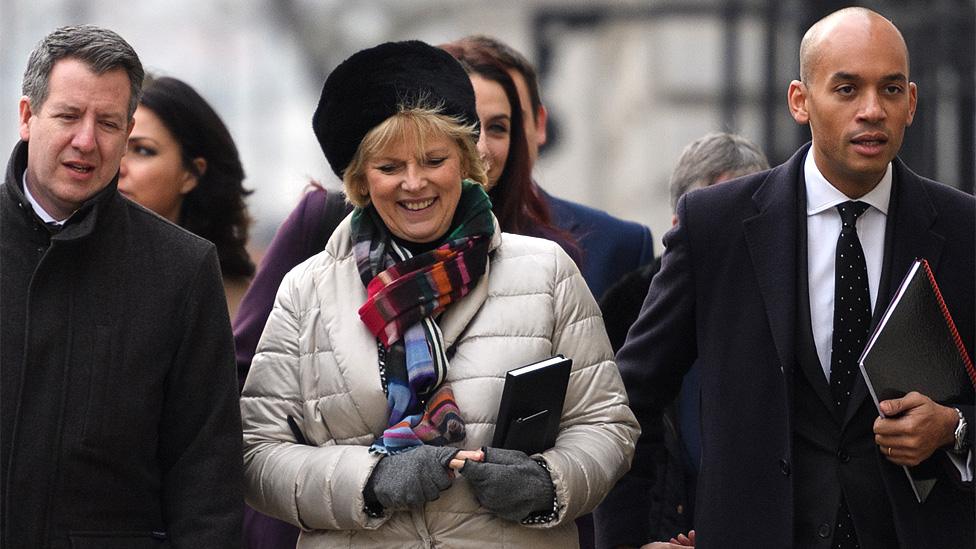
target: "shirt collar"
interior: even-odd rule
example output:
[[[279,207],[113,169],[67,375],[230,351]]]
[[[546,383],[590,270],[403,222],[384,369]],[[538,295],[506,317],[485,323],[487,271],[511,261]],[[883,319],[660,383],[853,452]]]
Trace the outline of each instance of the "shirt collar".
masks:
[[[804,163],[804,170],[807,204],[807,216],[812,216],[833,208],[839,204],[852,200],[828,182],[816,165],[813,156],[813,147],[808,150]],[[892,164],[889,162],[885,173],[880,181],[873,189],[858,200],[869,204],[886,216],[890,200],[893,176]]]
[[[26,170],[25,170],[22,177],[23,188],[25,196],[27,199],[36,215],[45,223],[54,223],[58,225],[63,225],[66,220],[57,220],[46,211],[33,196],[29,189],[26,179]]]

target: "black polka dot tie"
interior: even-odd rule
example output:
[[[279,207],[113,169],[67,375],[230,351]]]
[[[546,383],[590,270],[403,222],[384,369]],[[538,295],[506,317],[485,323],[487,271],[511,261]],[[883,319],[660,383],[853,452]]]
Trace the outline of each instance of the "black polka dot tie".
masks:
[[[850,201],[837,206],[842,222],[835,255],[835,282],[833,330],[830,366],[830,386],[834,406],[842,413],[846,410],[858,369],[858,359],[865,346],[871,318],[869,290],[865,257],[856,230],[856,219],[867,210],[868,204],[862,202]],[[855,549],[859,547],[852,517],[843,496],[838,511],[832,546],[836,549]]]

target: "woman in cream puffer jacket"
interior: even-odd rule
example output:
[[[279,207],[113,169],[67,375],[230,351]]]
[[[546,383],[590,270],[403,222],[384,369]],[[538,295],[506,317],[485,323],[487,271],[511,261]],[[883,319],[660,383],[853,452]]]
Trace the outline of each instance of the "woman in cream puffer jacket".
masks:
[[[628,468],[639,431],[614,362],[600,312],[573,261],[551,241],[499,232],[496,224],[487,271],[471,293],[449,306],[438,321],[446,347],[454,349],[448,375],[458,405],[465,415],[467,435],[462,448],[477,449],[490,444],[506,371],[560,353],[574,360],[556,445],[539,455],[550,470],[559,512],[553,522],[529,526],[503,520],[480,507],[461,474],[438,499],[420,507],[375,519],[365,514],[363,489],[379,458],[367,450],[387,426],[388,408],[378,371],[376,341],[360,320],[357,311],[366,298],[353,253],[348,217],[329,241],[326,250],[297,267],[284,279],[242,395],[247,490],[251,506],[304,528],[297,547],[575,547],[579,543],[573,519],[592,510]],[[308,443],[297,444],[288,419],[292,417]]]

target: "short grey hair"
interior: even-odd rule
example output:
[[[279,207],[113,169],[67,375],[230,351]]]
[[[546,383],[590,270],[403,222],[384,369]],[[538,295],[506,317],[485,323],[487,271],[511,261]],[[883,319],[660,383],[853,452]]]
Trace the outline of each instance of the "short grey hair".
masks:
[[[140,59],[134,50],[121,36],[110,30],[91,25],[77,25],[58,28],[40,41],[30,55],[22,84],[22,92],[30,101],[32,109],[39,110],[48,97],[50,74],[55,64],[61,59],[77,59],[86,63],[93,72],[100,75],[115,69],[123,69],[129,78],[130,86],[130,96],[127,116],[132,117],[137,107],[145,74]]]
[[[672,212],[676,209],[677,203],[681,196],[692,190],[712,185],[720,178],[728,179],[767,169],[769,166],[767,158],[757,145],[740,135],[721,132],[708,134],[690,143],[684,148],[672,173],[669,184]]]

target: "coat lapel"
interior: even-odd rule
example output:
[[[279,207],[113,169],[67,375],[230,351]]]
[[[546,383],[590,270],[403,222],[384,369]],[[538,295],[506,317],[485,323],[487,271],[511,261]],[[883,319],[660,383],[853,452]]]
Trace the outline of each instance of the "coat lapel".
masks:
[[[758,213],[744,221],[744,234],[779,361],[787,380],[792,379],[795,356],[795,344],[797,244],[797,190],[800,184],[800,169],[807,148],[802,148],[785,164],[770,171],[766,179],[753,196]],[[787,382],[787,390],[792,401],[792,382]]]
[[[899,284],[915,259],[927,259],[931,265],[938,265],[945,238],[933,230],[938,213],[921,184],[920,178],[896,158],[894,162],[893,188],[886,225],[884,264],[872,321],[872,331],[886,310]],[[857,377],[844,423],[850,420],[868,393],[863,377]]]
[[[480,309],[488,296],[488,284],[491,265],[490,258],[481,278],[468,294],[449,306],[443,313],[438,321],[438,325],[441,330],[445,349],[447,349],[449,359],[453,355],[452,349],[471,320]],[[489,255],[501,244],[502,236],[501,229],[496,218],[495,220],[495,229],[490,246]]]

